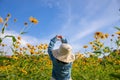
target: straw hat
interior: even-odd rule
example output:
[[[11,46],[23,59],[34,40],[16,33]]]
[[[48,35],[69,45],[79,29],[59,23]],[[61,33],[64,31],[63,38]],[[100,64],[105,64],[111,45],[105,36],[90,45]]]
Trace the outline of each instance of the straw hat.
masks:
[[[53,50],[52,52],[54,57],[59,60],[63,62],[69,63],[74,61],[75,59],[74,53],[73,55],[72,52],[72,47],[68,44],[64,43],[60,45],[59,49]]]

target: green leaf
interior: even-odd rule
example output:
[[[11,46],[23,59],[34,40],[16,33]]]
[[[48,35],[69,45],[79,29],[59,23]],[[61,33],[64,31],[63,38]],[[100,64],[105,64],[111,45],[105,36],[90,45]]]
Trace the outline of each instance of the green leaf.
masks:
[[[116,43],[119,47],[120,45],[120,40],[116,40]]]
[[[16,40],[15,36],[10,35],[6,35],[5,38],[7,37],[11,37],[13,42],[16,42]]]
[[[12,38],[13,42],[16,42],[16,39],[13,35]]]
[[[114,28],[120,31],[120,28],[118,27],[116,27]]]
[[[0,44],[2,42],[2,38],[0,38]]]
[[[5,26],[2,28],[2,34],[4,34]]]
[[[24,34],[28,32],[22,32],[19,34]]]
[[[118,73],[111,73],[110,76],[112,76],[112,77],[120,79],[120,74]]]
[[[97,46],[99,46],[99,44],[97,43],[93,43]]]
[[[11,47],[10,47],[13,53],[16,51]]]
[[[100,50],[95,50],[97,51],[93,51],[93,53],[102,53],[102,51]]]
[[[110,52],[110,48],[109,47],[105,47],[103,50],[104,53],[109,53]]]

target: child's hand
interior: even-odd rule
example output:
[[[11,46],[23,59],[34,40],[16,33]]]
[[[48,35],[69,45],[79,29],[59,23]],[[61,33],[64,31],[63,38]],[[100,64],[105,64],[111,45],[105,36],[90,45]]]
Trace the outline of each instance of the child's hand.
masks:
[[[56,36],[58,40],[61,40],[62,38],[62,36],[60,35],[58,35]]]

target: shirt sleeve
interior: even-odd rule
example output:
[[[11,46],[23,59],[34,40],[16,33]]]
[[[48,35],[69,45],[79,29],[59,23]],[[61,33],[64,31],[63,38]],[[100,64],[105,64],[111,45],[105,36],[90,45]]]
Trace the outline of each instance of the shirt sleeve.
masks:
[[[57,38],[55,37],[51,39],[48,47],[48,53],[50,57],[50,58],[52,61],[54,57],[53,56],[52,51],[57,40]]]
[[[68,43],[67,39],[62,38],[61,42],[62,40],[62,43]]]

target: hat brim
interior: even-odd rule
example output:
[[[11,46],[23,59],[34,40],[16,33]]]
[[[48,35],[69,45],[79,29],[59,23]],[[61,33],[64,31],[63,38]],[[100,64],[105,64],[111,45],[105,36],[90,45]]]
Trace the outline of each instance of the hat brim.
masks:
[[[55,49],[57,50],[52,50],[53,56],[57,59],[63,62],[69,63],[74,61],[75,59],[74,53],[73,55],[71,52],[67,54],[63,55],[62,56],[59,52],[59,49]]]

